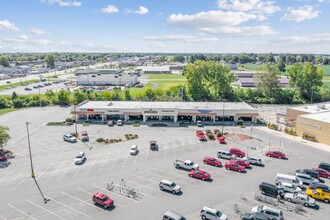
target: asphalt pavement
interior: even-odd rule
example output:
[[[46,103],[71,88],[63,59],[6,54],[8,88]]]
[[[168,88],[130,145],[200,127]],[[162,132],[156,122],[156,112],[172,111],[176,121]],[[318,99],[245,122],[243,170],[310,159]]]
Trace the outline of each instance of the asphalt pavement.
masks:
[[[296,169],[316,167],[320,161],[329,162],[330,153],[313,148],[301,143],[258,129],[253,129],[253,139],[238,141],[234,138],[227,139],[227,145],[221,145],[216,141],[199,142],[194,132],[201,129],[194,126],[183,128],[165,127],[159,128],[143,126],[135,127],[127,125],[110,127],[103,125],[77,126],[78,131],[87,130],[90,137],[90,142],[67,143],[63,141],[63,134],[75,131],[74,126],[46,126],[47,122],[63,120],[69,116],[70,109],[57,107],[24,109],[0,116],[1,125],[9,126],[11,138],[7,147],[14,152],[16,156],[7,168],[0,169],[0,219],[126,219],[162,219],[162,214],[168,209],[180,213],[188,219],[200,219],[199,212],[204,205],[213,207],[228,215],[229,219],[239,219],[239,215],[234,212],[234,204],[237,204],[240,211],[249,211],[253,206],[266,205],[255,200],[254,196],[258,192],[258,185],[263,181],[273,183],[276,173],[293,173]],[[203,156],[216,156],[218,149],[227,150],[232,147],[237,147],[263,159],[265,167],[254,166],[245,173],[239,173],[202,164]],[[201,169],[210,173],[213,181],[202,181],[188,177],[187,171],[175,169],[173,163],[175,159],[191,160],[199,164]],[[330,209],[330,205],[318,202],[319,210],[309,208],[301,215],[283,210],[285,219],[327,219]],[[93,204],[92,195],[96,192],[103,192],[115,200],[115,207],[107,210]],[[171,180],[182,186],[182,196],[160,191],[158,184],[163,179]],[[49,201],[45,204],[43,198],[31,176],[28,146],[26,122],[30,122],[29,129],[33,163],[37,181],[43,194]],[[137,134],[139,139],[110,144],[97,143],[96,139],[100,137],[112,139],[124,138],[126,133]],[[270,159],[262,155],[270,148],[283,150],[287,154],[288,160]],[[78,166],[73,163],[75,155],[82,150],[88,155],[85,163]],[[127,197],[124,188],[137,189],[137,198]],[[151,151],[148,145],[150,140],[157,140],[160,151]],[[138,156],[129,155],[129,149],[135,143],[140,149]],[[250,135],[251,131],[249,127],[243,129],[235,127],[234,132]],[[105,186],[109,182],[113,182],[115,186],[112,191],[108,191]],[[233,132],[233,127],[225,127],[224,131]],[[220,127],[203,127],[212,130]],[[247,200],[241,200],[242,195]],[[222,159],[222,163],[228,162]]]

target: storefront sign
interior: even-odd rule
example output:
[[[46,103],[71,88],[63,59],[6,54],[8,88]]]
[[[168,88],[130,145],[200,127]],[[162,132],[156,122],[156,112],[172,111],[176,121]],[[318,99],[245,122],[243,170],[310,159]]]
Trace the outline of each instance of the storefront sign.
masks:
[[[144,113],[155,114],[156,114],[159,112],[151,109],[149,110],[145,110]]]
[[[162,112],[167,112],[165,113],[169,112],[172,112],[173,114],[174,110],[162,110]]]
[[[320,129],[321,129],[321,126],[319,125],[304,121],[301,121],[302,124],[313,127]]]
[[[110,110],[107,112],[120,112],[117,110]]]
[[[205,113],[203,114],[210,113],[212,112],[212,110],[196,110],[200,113]]]
[[[88,112],[94,112],[94,109],[87,109]]]

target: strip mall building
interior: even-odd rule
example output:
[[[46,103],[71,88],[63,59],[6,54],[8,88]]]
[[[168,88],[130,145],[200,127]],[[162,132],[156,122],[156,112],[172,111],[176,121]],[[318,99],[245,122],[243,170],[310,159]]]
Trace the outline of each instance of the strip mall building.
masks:
[[[186,121],[195,122],[199,120],[207,122],[213,122],[213,123],[225,121],[226,122],[232,122],[241,119],[245,121],[255,121],[259,111],[251,106],[243,102],[157,102],[123,101],[84,101],[74,108],[71,113],[79,115],[79,119],[92,120],[99,120],[103,121],[110,120],[116,120],[120,119],[126,121],[133,121],[140,120],[144,122],[153,121],[168,121],[175,122]]]

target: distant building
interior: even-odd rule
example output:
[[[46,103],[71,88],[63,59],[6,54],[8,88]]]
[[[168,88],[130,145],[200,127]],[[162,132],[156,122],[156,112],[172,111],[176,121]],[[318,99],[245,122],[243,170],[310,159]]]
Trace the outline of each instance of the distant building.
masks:
[[[82,69],[77,69],[73,72],[76,76],[83,75],[92,74],[96,74],[100,72],[98,70],[87,67],[88,68]]]
[[[253,77],[239,77],[237,81],[237,84],[241,87],[255,87],[257,86],[257,82],[255,78]],[[286,77],[279,77],[278,80],[278,86],[281,87],[288,87],[289,85],[289,79]]]
[[[128,86],[135,85],[137,82],[137,76],[135,75],[123,75],[101,74],[89,74],[85,75],[79,75],[77,78],[77,85],[86,86],[121,86],[130,85]]]
[[[139,67],[135,68],[143,74],[169,74],[171,73],[170,66],[166,65],[168,66],[137,66]]]

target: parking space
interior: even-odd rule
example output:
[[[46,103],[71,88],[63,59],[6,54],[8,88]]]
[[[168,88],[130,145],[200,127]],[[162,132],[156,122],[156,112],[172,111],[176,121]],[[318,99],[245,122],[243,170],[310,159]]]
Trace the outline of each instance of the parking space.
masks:
[[[0,204],[0,219],[119,219],[160,219],[162,214],[168,209],[181,213],[188,219],[200,219],[199,214],[201,208],[206,205],[216,208],[227,214],[230,219],[238,219],[238,215],[234,211],[233,207],[236,203],[241,211],[248,211],[254,206],[263,204],[254,200],[254,196],[258,191],[258,185],[263,181],[273,183],[276,173],[292,173],[295,169],[314,167],[321,161],[325,161],[329,158],[329,154],[293,141],[269,134],[255,128],[253,132],[254,138],[240,142],[233,139],[227,140],[227,144],[222,145],[215,141],[200,142],[195,135],[195,131],[201,129],[196,127],[180,128],[158,128],[123,126],[108,127],[104,125],[93,125],[86,127],[78,124],[78,131],[87,130],[90,137],[90,142],[67,143],[63,141],[63,134],[74,131],[74,127],[56,127],[44,126],[47,122],[67,118],[68,109],[60,109],[46,108],[37,115],[29,114],[29,110],[21,111],[26,113],[24,117],[15,112],[2,116],[3,121],[9,126],[12,138],[7,147],[16,153],[16,158],[11,160],[12,164],[8,167],[0,170],[0,190],[2,197]],[[264,160],[265,167],[252,166],[245,174],[227,170],[223,167],[214,167],[203,163],[203,156],[211,156],[216,157],[218,150],[228,150],[232,147],[236,147]],[[201,169],[210,173],[213,181],[204,181],[188,177],[188,171],[174,168],[174,159],[191,160],[199,164]],[[50,201],[45,204],[31,176],[25,131],[25,121],[32,121],[30,132],[34,168],[39,185],[43,193]],[[329,205],[318,202],[320,210],[307,209],[305,215],[298,215],[284,210],[285,219],[322,219],[330,209]],[[115,208],[107,210],[94,205],[91,198],[94,192],[101,192],[106,194],[115,201]],[[173,195],[159,190],[159,182],[163,179],[167,179],[175,182],[182,187],[183,195]],[[123,138],[125,133],[138,134],[139,139],[110,144],[99,143],[95,141],[98,137],[113,138]],[[265,152],[270,149],[280,149],[286,153],[288,160],[275,159],[264,156]],[[127,197],[124,191],[120,191],[123,179],[126,187],[137,189],[140,196],[136,198]],[[74,158],[79,151],[86,152],[87,160],[81,165],[74,165]],[[149,140],[156,140],[159,146],[159,151],[150,151],[149,146]],[[139,149],[138,154],[134,156],[129,154],[129,149],[135,143]],[[237,133],[250,134],[249,128],[235,128]],[[110,191],[106,189],[106,182],[114,182],[115,190]],[[247,197],[247,201],[240,199],[242,193]],[[232,131],[232,127],[225,127],[225,131]],[[220,159],[223,164],[229,161]],[[211,130],[217,127],[206,127]],[[56,111],[55,119],[51,119]]]

